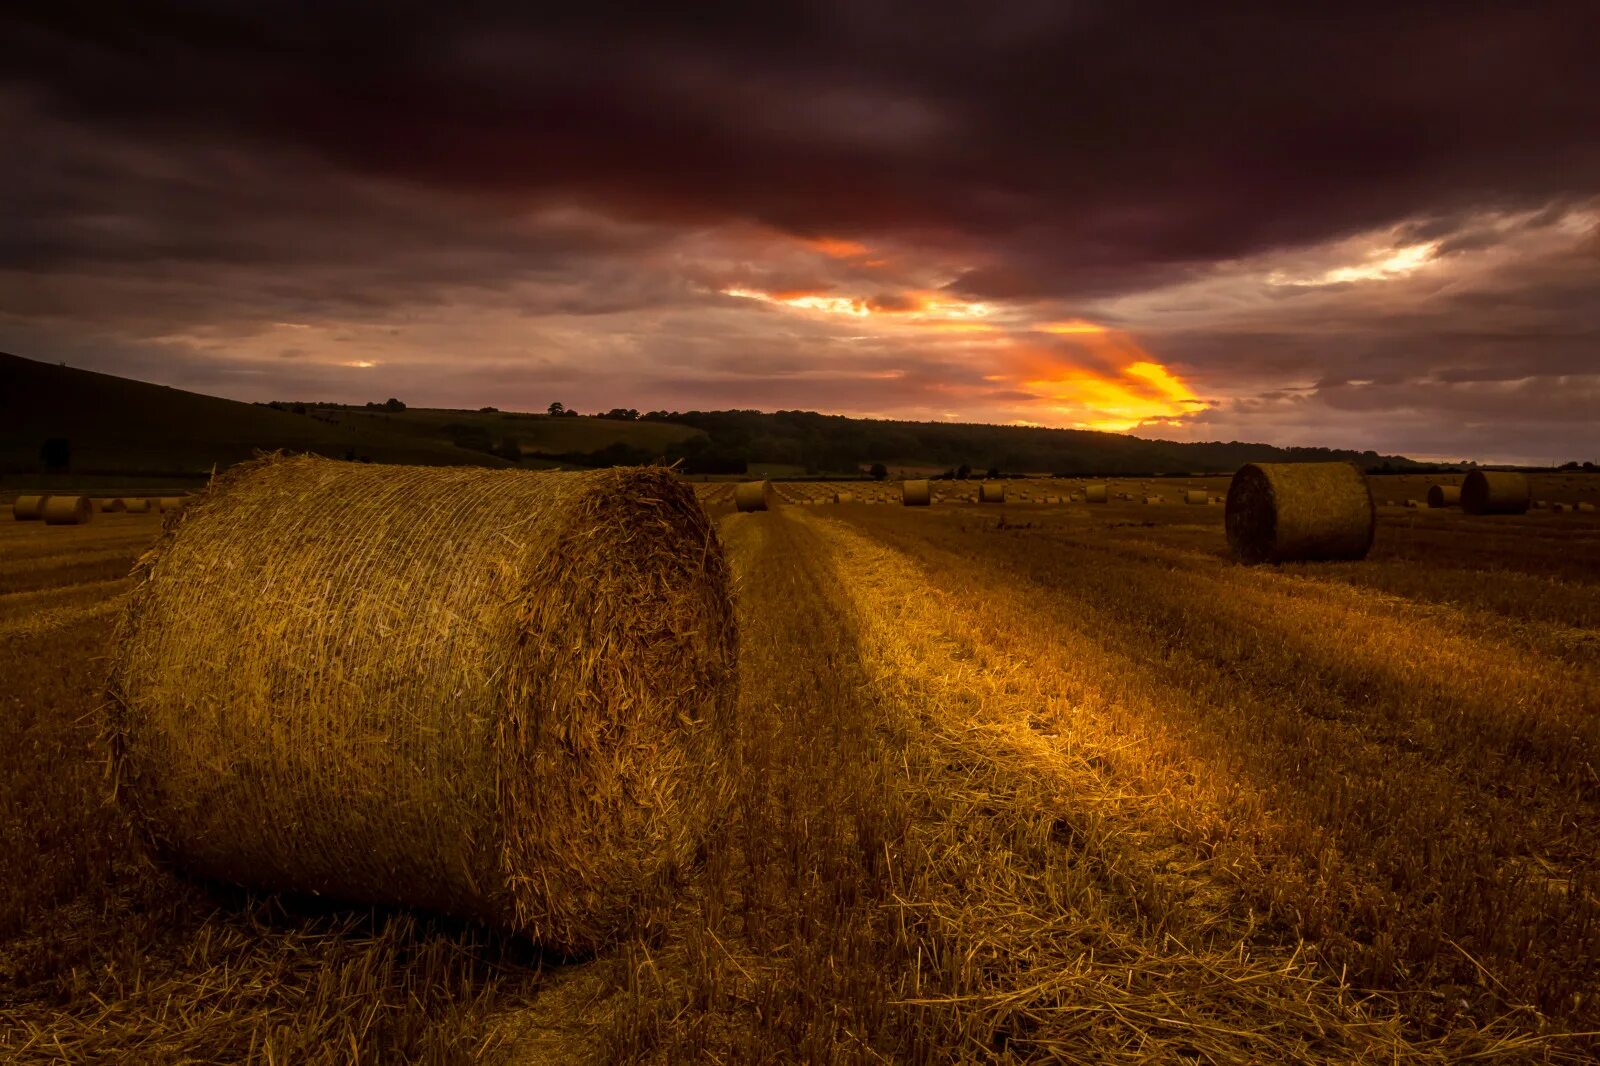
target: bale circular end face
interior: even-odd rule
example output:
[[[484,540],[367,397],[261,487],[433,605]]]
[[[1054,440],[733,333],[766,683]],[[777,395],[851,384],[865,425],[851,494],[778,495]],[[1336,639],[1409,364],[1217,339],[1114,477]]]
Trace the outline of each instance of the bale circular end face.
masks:
[[[1248,563],[1365,558],[1370,549],[1375,531],[1375,508],[1365,477],[1352,465],[1341,463],[1261,464],[1247,464],[1234,475],[1226,497],[1225,526],[1230,548],[1241,561]]]
[[[1004,483],[994,482],[985,482],[979,488],[979,503],[1006,503],[1006,487]]]
[[[1109,493],[1108,486],[1104,484],[1088,484],[1084,490],[1084,497],[1087,503],[1108,503]]]
[[[89,498],[80,496],[51,496],[46,499],[41,516],[46,525],[74,525],[88,523],[93,517],[93,508]]]
[[[734,501],[738,512],[748,512],[767,511],[770,493],[770,483],[764,480],[753,482],[742,482],[737,485],[734,492]]]
[[[1210,503],[1210,498],[1209,494],[1201,490],[1186,490],[1184,496],[1186,504],[1195,505],[1204,505]]]
[[[36,521],[43,518],[43,510],[48,497],[41,495],[19,495],[13,502],[12,507],[14,520],[21,521]]]
[[[483,921],[568,953],[588,950],[620,934],[664,902],[729,795],[736,675],[736,639],[725,561],[713,526],[687,486],[657,468],[560,473],[373,466],[299,457],[248,463],[224,474],[173,519],[138,568],[109,683],[120,795],[159,852],[193,875],[274,891],[314,892],[333,899],[411,906]]]
[[[931,501],[931,483],[928,479],[904,481],[902,487],[902,503],[906,506],[928,506]]]
[[[1436,509],[1459,505],[1461,490],[1456,486],[1436,485],[1429,486],[1427,497],[1428,507]]]
[[[1460,503],[1465,512],[1476,515],[1525,513],[1529,508],[1531,497],[1529,481],[1525,473],[1473,471],[1466,476],[1460,490]]]

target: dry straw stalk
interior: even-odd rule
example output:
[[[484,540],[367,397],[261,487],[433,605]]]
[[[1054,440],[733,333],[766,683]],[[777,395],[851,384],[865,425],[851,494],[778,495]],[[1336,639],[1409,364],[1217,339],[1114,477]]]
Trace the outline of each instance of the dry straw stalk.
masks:
[[[373,466],[307,458],[261,460],[231,469],[167,521],[158,544],[139,561],[110,679],[119,795],[159,851],[194,875],[260,888],[425,908],[484,921],[563,951],[587,950],[628,929],[662,903],[727,798],[737,653],[727,571],[714,528],[688,487],[662,468],[563,473]]]
[[[931,482],[926,479],[905,481],[902,485],[902,503],[906,506],[928,506],[931,501]]]
[[[1227,495],[1225,521],[1228,541],[1236,556],[1247,563],[1364,558],[1370,549],[1375,531],[1375,509],[1367,482],[1357,468],[1346,463],[1253,464],[1247,464],[1234,475]]]
[[[771,491],[769,481],[742,482],[737,485],[734,492],[734,501],[738,512],[751,512],[764,511],[768,509]]]
[[[43,521],[48,525],[74,525],[87,523],[91,520],[94,512],[89,498],[81,496],[48,496],[42,510]]]
[[[42,519],[44,507],[47,497],[40,495],[20,495],[15,498],[12,505],[14,521],[36,521]]]
[[[1460,504],[1467,513],[1478,515],[1495,514],[1520,514],[1528,511],[1531,500],[1530,486],[1527,476],[1523,473],[1474,470],[1467,475],[1460,489]]]

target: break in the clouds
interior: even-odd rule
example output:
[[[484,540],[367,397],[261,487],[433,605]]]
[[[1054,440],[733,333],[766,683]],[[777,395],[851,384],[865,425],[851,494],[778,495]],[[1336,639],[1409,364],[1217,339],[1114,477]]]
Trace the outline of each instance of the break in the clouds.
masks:
[[[9,60],[0,74],[0,348],[243,398],[404,399],[438,405],[811,408],[853,414],[1092,427],[1176,438],[1318,443],[1433,456],[1543,461],[1600,454],[1600,65],[1591,61],[1600,15],[1594,4],[1251,6],[1031,2],[912,5],[851,3],[689,10],[592,4],[555,16],[520,5],[281,5],[156,2],[108,14],[76,4],[22,5],[0,15]]]

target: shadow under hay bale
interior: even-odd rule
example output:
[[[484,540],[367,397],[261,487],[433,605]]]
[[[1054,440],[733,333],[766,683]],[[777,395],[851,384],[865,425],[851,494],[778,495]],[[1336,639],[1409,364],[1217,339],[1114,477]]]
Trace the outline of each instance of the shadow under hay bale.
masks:
[[[998,482],[985,482],[980,485],[978,503],[996,503],[1003,504],[1006,500],[1006,487],[1004,483]]]
[[[93,507],[88,497],[78,496],[48,496],[42,510],[41,517],[46,525],[73,525],[89,523],[93,515]]]
[[[1429,486],[1427,497],[1427,503],[1430,508],[1436,509],[1459,505],[1460,501],[1461,491],[1458,486],[1436,485]]]
[[[12,507],[14,520],[21,521],[37,521],[43,518],[43,510],[48,497],[41,495],[19,495],[13,502]]]
[[[555,473],[348,464],[308,457],[259,461],[231,469],[185,507],[138,566],[109,681],[119,794],[158,852],[192,875],[246,886],[421,908],[482,921],[564,952],[586,951],[630,929],[665,902],[727,798],[734,710],[736,639],[725,561],[712,524],[686,484],[658,467]]]
[[[1370,549],[1375,531],[1375,509],[1367,482],[1355,467],[1344,463],[1260,464],[1247,464],[1234,475],[1226,499],[1225,526],[1230,547],[1240,560],[1247,563],[1364,558]]]
[[[771,491],[769,481],[740,482],[735,488],[734,501],[738,512],[755,512],[768,510]]]
[[[931,483],[928,479],[904,481],[902,485],[902,503],[906,506],[928,506],[931,501]]]
[[[1527,476],[1523,473],[1474,470],[1467,475],[1460,489],[1460,503],[1465,512],[1476,515],[1522,514],[1528,510],[1531,502],[1531,492]]]

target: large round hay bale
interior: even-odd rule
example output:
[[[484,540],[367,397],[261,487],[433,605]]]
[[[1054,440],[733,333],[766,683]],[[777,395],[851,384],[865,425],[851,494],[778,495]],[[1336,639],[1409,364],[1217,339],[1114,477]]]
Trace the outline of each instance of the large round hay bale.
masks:
[[[735,488],[734,499],[738,512],[748,512],[767,511],[770,492],[770,483],[764,480],[739,483]]]
[[[88,523],[93,517],[93,507],[88,497],[80,496],[52,496],[47,497],[42,510],[41,516],[46,525],[74,525]]]
[[[1086,485],[1083,491],[1086,502],[1091,503],[1108,503],[1109,494],[1108,485],[1101,483]]]
[[[122,509],[131,514],[144,514],[150,511],[150,499],[139,497],[121,497]]]
[[[931,483],[928,479],[904,481],[902,485],[902,503],[906,506],[928,506],[931,501]]]
[[[1514,514],[1525,513],[1529,508],[1531,496],[1528,478],[1523,473],[1474,470],[1467,475],[1460,489],[1460,502],[1464,511],[1473,515]]]
[[[1184,495],[1185,503],[1191,505],[1207,505],[1210,501],[1210,497],[1208,493],[1202,490],[1185,490]]]
[[[1430,508],[1438,509],[1458,505],[1460,501],[1461,489],[1456,486],[1435,484],[1429,487],[1427,494],[1427,503]]]
[[[1236,556],[1246,563],[1364,558],[1370,549],[1375,529],[1375,508],[1365,477],[1352,464],[1336,463],[1246,464],[1234,475],[1226,499],[1225,523],[1228,543]]]
[[[12,507],[14,520],[21,521],[36,521],[42,519],[43,511],[47,498],[43,495],[20,495],[15,498]]]
[[[557,473],[347,464],[311,457],[246,463],[216,478],[138,564],[110,681],[120,795],[158,850],[191,874],[258,888],[423,908],[480,920],[565,952],[587,950],[622,932],[663,902],[727,800],[736,678],[736,635],[724,558],[712,524],[688,487],[660,467]]]
[[[1006,485],[1002,482],[991,482],[987,481],[980,485],[978,503],[1006,503]]]

